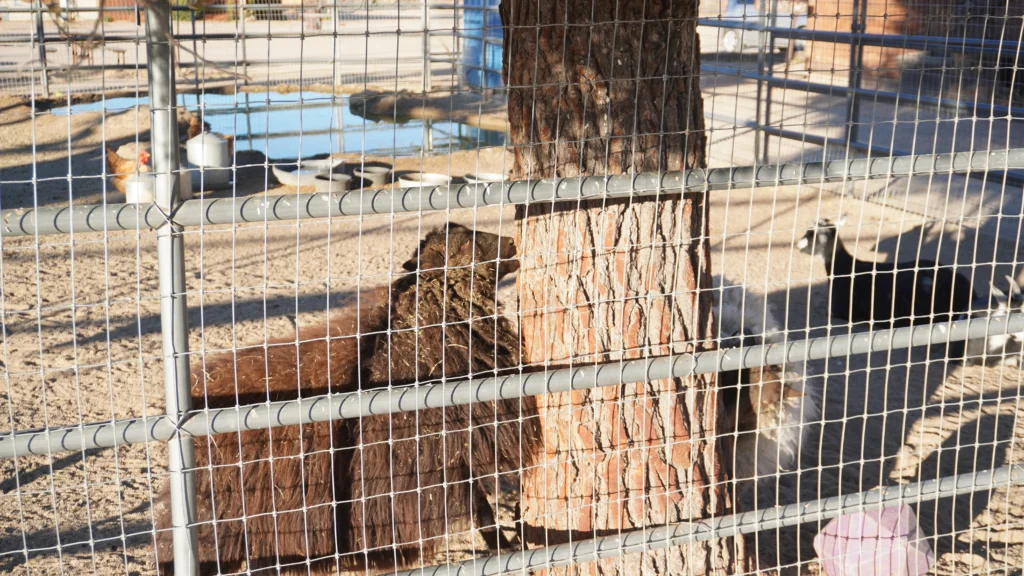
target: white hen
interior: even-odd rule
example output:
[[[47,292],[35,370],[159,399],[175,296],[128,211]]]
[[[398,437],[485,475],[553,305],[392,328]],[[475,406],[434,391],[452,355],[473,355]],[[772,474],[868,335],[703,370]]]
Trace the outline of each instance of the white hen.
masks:
[[[802,362],[791,362],[782,367],[776,366],[757,368],[722,374],[723,390],[723,404],[732,432],[736,433],[734,478],[738,480],[775,476],[782,470],[792,468],[796,462],[809,424],[817,418],[819,407],[818,392],[812,389],[805,377],[805,368]],[[784,336],[765,299],[719,276],[714,276],[714,311],[723,347],[780,343]],[[728,387],[742,385],[737,389]]]

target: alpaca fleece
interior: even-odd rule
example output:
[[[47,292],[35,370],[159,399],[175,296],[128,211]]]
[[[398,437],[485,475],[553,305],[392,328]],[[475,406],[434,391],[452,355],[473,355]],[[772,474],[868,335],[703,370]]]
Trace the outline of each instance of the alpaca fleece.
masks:
[[[446,534],[465,526],[493,523],[490,504],[498,499],[499,484],[517,494],[519,468],[532,465],[541,439],[534,401],[530,398],[251,431],[196,438],[197,516],[201,575],[292,565],[295,572],[320,572],[335,572],[338,568],[392,570],[432,556]],[[345,309],[329,328],[301,332],[299,342],[283,341],[218,357],[206,365],[206,374],[194,373],[192,391],[194,408],[217,408],[387,386],[492,371],[519,365],[519,340],[511,325],[495,313],[497,280],[518,267],[512,240],[452,225],[428,234],[404,269],[414,272],[365,297],[361,309]],[[158,552],[163,574],[173,573],[170,530],[158,531]],[[158,529],[170,528],[169,495],[166,486],[157,503]]]
[[[332,482],[333,472],[343,470],[352,450],[330,451],[352,446],[342,422],[335,421],[196,437],[196,511],[198,526],[200,574],[254,570],[283,564],[304,563],[307,558],[315,560],[313,570],[333,571],[335,567],[335,498],[338,489]],[[276,340],[266,347],[251,348],[217,357],[193,373],[192,395],[194,409],[230,407],[268,401],[281,401],[357,389],[359,372],[358,358],[365,358],[368,336],[357,337],[357,320],[361,333],[380,325],[385,293],[377,291],[365,299],[361,315],[350,309],[327,328],[301,331],[297,349],[294,341]],[[171,531],[158,531],[158,553],[163,574],[173,574]],[[169,487],[165,487],[156,503],[157,530],[170,529]]]
[[[397,569],[431,559],[447,533],[470,528],[474,519],[499,531],[491,514],[502,485],[518,493],[520,469],[533,465],[542,438],[533,397],[369,417],[345,422],[350,435],[362,445],[351,460],[349,476],[351,480],[349,550],[363,550],[373,567]],[[379,335],[368,366],[370,386],[428,381],[472,375],[486,376],[520,364],[520,340],[512,325],[496,313],[497,280],[518,268],[512,239],[480,233],[455,225],[430,233],[406,268],[421,271],[395,284],[390,304],[390,335]]]

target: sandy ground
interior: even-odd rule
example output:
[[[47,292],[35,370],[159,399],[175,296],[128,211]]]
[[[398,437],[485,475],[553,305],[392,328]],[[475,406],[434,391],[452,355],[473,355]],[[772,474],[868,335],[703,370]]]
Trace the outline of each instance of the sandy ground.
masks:
[[[823,399],[823,421],[810,430],[798,473],[784,475],[778,486],[778,498],[768,497],[758,505],[808,500],[987,469],[1022,460],[1016,449],[1021,439],[1020,404],[1021,371],[1011,368],[966,367],[943,359],[941,345],[930,349],[914,349],[812,362],[809,367]],[[713,269],[765,296],[778,318],[785,318],[793,339],[843,334],[844,327],[828,327],[826,274],[823,264],[793,250],[793,243],[816,218],[848,214],[849,223],[840,236],[861,259],[905,260],[917,253],[946,262],[969,262],[974,251],[979,261],[1017,262],[1020,258],[1018,246],[950,226],[922,225],[920,219],[891,208],[864,203],[810,186],[775,190],[736,191],[716,196],[712,204]],[[1018,490],[1003,489],[917,506],[920,523],[938,557],[935,573],[950,574],[1012,570],[1024,560],[1019,524],[1024,516],[1024,499]],[[759,544],[765,566],[794,564],[814,558],[812,539],[820,527],[812,523],[796,529],[761,533]],[[983,294],[992,268],[978,265],[973,272],[975,290]],[[996,267],[997,278],[1012,271],[1008,264]],[[817,573],[816,562],[801,567]]]
[[[3,344],[0,353],[7,388],[0,393],[1,432],[160,414],[163,406],[155,245],[151,231],[33,238],[2,241]],[[823,420],[811,430],[798,472],[783,476],[775,501],[793,502],[1021,462],[1018,451],[1021,373],[1014,368],[966,368],[921,349],[811,363],[824,400]],[[428,229],[445,221],[445,214],[407,215],[196,228],[186,234],[190,348],[196,355],[258,343],[324,320],[326,310],[363,289],[386,283]],[[1017,244],[934,223],[890,207],[808,186],[714,193],[711,202],[712,268],[766,296],[795,338],[824,335],[828,324],[824,266],[793,250],[793,243],[816,218],[847,213],[851,222],[841,235],[860,257],[887,259],[939,254],[943,261],[1002,261],[998,278],[1020,260]],[[24,574],[151,574],[153,569],[151,498],[164,482],[166,452],[157,444],[0,461],[0,572]],[[102,130],[95,115],[29,117],[30,110],[17,100],[0,100],[2,208],[123,201],[100,178],[103,132],[114,145],[148,136],[148,114],[125,113],[108,117]],[[938,554],[937,574],[1000,570],[1024,563],[1024,496],[1020,491],[997,490],[918,507],[921,525]],[[758,544],[766,567],[778,563],[817,573],[811,541],[818,527],[809,523],[801,529],[761,534]],[[503,171],[509,167],[503,149],[424,158],[389,159],[398,169],[446,172]],[[287,191],[268,176],[262,154],[240,155],[237,195]],[[485,230],[510,233],[514,224],[510,210],[485,209],[452,212],[450,219]],[[712,138],[712,157],[723,157],[735,143],[725,134]],[[990,268],[974,267],[976,290],[985,293]],[[506,286],[503,294],[514,299],[514,288]]]

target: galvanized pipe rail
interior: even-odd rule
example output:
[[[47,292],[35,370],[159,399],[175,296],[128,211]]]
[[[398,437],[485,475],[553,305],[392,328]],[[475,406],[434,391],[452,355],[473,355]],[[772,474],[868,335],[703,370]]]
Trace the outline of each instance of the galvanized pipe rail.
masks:
[[[460,4],[428,4],[429,8],[434,9],[462,10],[465,11],[490,12],[499,12],[499,6],[472,5]]]
[[[761,126],[760,131],[785,139],[816,144],[825,147],[842,150],[848,148],[876,155],[882,157],[908,157],[910,152],[881,145],[858,141],[853,141],[843,138],[832,138],[778,128],[774,126]],[[966,174],[971,178],[994,182],[1005,180],[1009,184],[1018,186],[1024,184],[1024,174],[1018,170],[993,170],[972,171]],[[749,127],[755,127],[755,123],[750,122]]]
[[[810,82],[782,77],[762,75],[736,67],[710,64],[701,64],[701,71],[764,82],[773,87],[796,90],[831,96],[843,96],[853,94],[857,97],[879,102],[912,104],[916,106],[926,106],[938,109],[950,109],[975,115],[983,115],[999,117],[1024,117],[1024,108],[992,104],[976,101],[970,102],[937,97],[889,91],[876,90]]]
[[[187,436],[199,436],[410,411],[610,386],[771,365],[861,354],[1024,332],[1024,313],[1015,313],[1004,317],[967,319],[949,323],[933,324],[792,341],[781,343],[595,364],[585,364],[572,368],[457,381],[422,383],[418,385],[316,396],[292,401],[271,402],[220,409],[194,411],[176,420],[168,416],[162,416],[90,423],[42,430],[20,431],[0,436],[0,458],[49,454],[169,440],[179,432]]]
[[[454,32],[451,30],[431,30],[427,33],[433,36],[438,36],[448,38],[456,37],[462,39],[478,40],[488,44],[500,46],[504,43],[501,37],[486,36],[479,34],[471,34],[463,32]]]
[[[422,6],[422,2],[396,2],[381,4],[370,4],[362,2],[353,7],[348,3],[338,2],[323,4],[323,9],[329,9],[336,8],[350,14],[362,14],[366,12],[397,11],[401,9],[408,10],[414,10]],[[127,12],[136,12],[136,6],[69,7],[60,6],[53,11],[58,14],[70,13]],[[252,4],[246,3],[243,8],[247,11],[257,11],[278,12],[289,9],[294,10],[302,7],[298,4],[285,5],[279,4]],[[244,6],[238,4],[203,4],[203,9],[209,11],[227,11],[237,9]],[[34,8],[11,6],[2,6],[0,10],[0,14],[11,13],[29,13],[34,12]],[[170,10],[175,11],[187,12],[193,10],[187,5],[172,5]],[[431,4],[430,8],[456,7],[453,5],[438,5]]]
[[[852,511],[879,509],[888,505],[911,504],[948,498],[979,491],[1024,484],[1024,465],[1012,464],[988,470],[876,489],[724,516],[624,531],[619,534],[464,561],[459,563],[399,572],[394,576],[496,576],[570,565],[715,539],[828,520]]]
[[[178,67],[184,69],[208,67],[214,65],[228,67],[237,65],[258,66],[270,67],[299,64],[312,66],[337,64],[338,60],[313,58],[303,60],[295,59],[272,59],[228,60],[210,60],[194,62],[178,62]],[[51,65],[47,67],[50,72],[119,70],[136,70],[145,68],[145,62],[137,63],[81,65]],[[0,67],[0,72],[20,70],[16,65],[8,67]],[[404,58],[395,60],[399,62],[403,60],[409,62],[414,61],[418,65],[420,58]],[[233,109],[225,112],[234,114],[238,111]],[[276,111],[285,108],[276,106],[272,108]],[[351,72],[346,74],[363,74],[360,72]],[[393,74],[389,70],[387,74]],[[195,92],[183,92],[191,94]]]
[[[375,31],[349,32],[334,31],[314,32],[286,32],[260,33],[248,33],[243,37],[248,40],[285,38],[293,39],[329,38],[380,36],[394,36],[395,32],[386,30],[382,31]],[[179,41],[231,41],[244,39],[240,33],[210,33],[203,34],[175,34],[174,38]],[[97,39],[89,34],[68,34],[59,36],[50,36],[47,41],[53,43],[61,44],[69,42],[83,42]],[[125,35],[112,34],[102,37],[106,45],[116,43],[141,43],[145,38],[135,35]],[[31,41],[32,35],[11,35],[0,38],[0,45],[10,44],[27,43]],[[452,36],[450,30],[447,35]]]
[[[379,214],[476,208],[514,204],[655,195],[668,193],[709,191],[841,182],[857,179],[880,179],[903,176],[963,173],[969,174],[1024,168],[1024,148],[997,151],[863,158],[799,164],[767,165],[600,177],[582,177],[482,184],[456,184],[443,186],[275,195],[256,195],[242,198],[196,199],[183,202],[173,216],[175,224],[183,226],[230,224]],[[163,222],[163,214],[152,205],[108,204],[28,209],[10,209],[0,212],[0,236],[9,237],[155,228]]]
[[[1023,44],[1015,40],[991,40],[972,38],[959,38],[953,39],[938,36],[894,35],[853,32],[845,32],[799,28],[763,26],[740,21],[712,18],[699,18],[697,26],[703,26],[759,32],[768,32],[780,38],[788,39],[834,43],[858,43],[865,46],[871,46],[923,50],[946,53],[1003,53],[1007,56],[1015,56]]]

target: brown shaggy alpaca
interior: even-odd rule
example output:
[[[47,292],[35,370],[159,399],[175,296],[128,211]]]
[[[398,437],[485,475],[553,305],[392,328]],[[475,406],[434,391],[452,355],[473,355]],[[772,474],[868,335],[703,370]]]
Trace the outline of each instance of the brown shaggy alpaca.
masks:
[[[518,470],[534,465],[541,438],[534,398],[523,398],[347,420],[350,434],[362,445],[350,462],[349,550],[365,552],[369,566],[391,570],[430,561],[449,533],[469,529],[474,518],[491,527],[497,541],[502,539],[491,509],[497,507],[502,485],[518,493]],[[419,273],[399,281],[392,290],[390,336],[380,335],[370,358],[370,386],[430,381],[474,375],[487,376],[520,364],[520,341],[509,321],[497,315],[496,288],[501,277],[519,268],[512,239],[483,234],[452,224],[448,228],[431,232],[422,242],[417,255],[404,266]],[[502,547],[516,546],[506,540]]]
[[[295,572],[315,571],[334,572],[339,568],[392,569],[430,558],[447,532],[487,523],[500,483],[518,492],[518,469],[532,465],[541,439],[534,401],[530,398],[337,421],[196,438],[197,516],[201,575],[295,564]],[[496,281],[518,267],[512,240],[454,225],[429,234],[405,268],[414,272],[365,298],[358,315],[353,308],[331,323],[330,339],[324,329],[302,332],[299,346],[284,341],[223,356],[207,364],[205,379],[193,374],[193,407],[217,408],[310,396],[431,380],[476,374],[519,365],[519,340],[507,320],[496,317]],[[163,574],[173,574],[168,490],[166,486],[157,502],[158,553]]]
[[[333,570],[336,548],[333,470],[345,470],[344,461],[351,456],[351,449],[332,454],[331,449],[350,447],[343,422],[335,421],[196,437],[196,482],[200,575],[296,563],[319,559],[324,570]],[[358,358],[365,359],[366,345],[373,342],[369,336],[355,337],[357,320],[360,334],[379,328],[387,292],[376,291],[365,298],[358,319],[354,308],[331,324],[330,336],[324,327],[300,332],[298,351],[294,341],[276,340],[268,346],[239,350],[236,355],[224,354],[207,363],[204,379],[201,366],[193,370],[193,409],[221,408],[355,390],[358,386]],[[158,531],[158,552],[162,573],[173,574],[171,531]],[[165,487],[156,505],[157,530],[170,528],[169,487]]]

